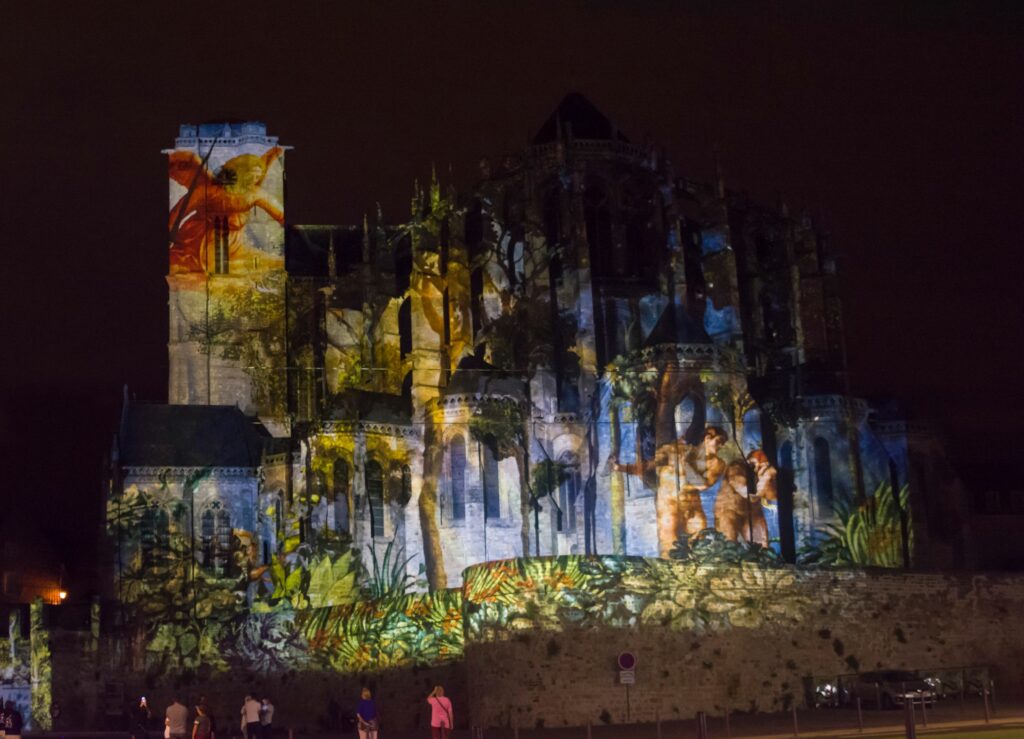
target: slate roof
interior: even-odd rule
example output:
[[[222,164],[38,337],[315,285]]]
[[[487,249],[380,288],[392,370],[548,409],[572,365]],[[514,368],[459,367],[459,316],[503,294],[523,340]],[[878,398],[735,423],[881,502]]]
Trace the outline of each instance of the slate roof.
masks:
[[[524,400],[526,396],[524,382],[520,376],[502,371],[478,357],[471,355],[465,357],[460,361],[447,386],[442,392],[446,396],[467,394],[472,395],[483,395],[506,396]]]
[[[236,406],[165,405],[131,404],[126,410],[118,440],[120,464],[124,466],[243,467],[255,467],[260,464],[265,443],[270,437],[260,424],[244,415]]]
[[[347,390],[333,402],[329,412],[329,417],[334,420],[358,420],[399,425],[411,424],[412,416],[411,402],[406,398],[391,394],[357,390]]]
[[[556,109],[538,131],[533,140],[535,145],[555,142],[560,138],[558,128],[560,122],[563,134],[567,131],[567,126],[571,126],[572,137],[576,139],[613,140],[628,142],[628,138],[621,134],[609,119],[594,106],[589,100],[579,93],[572,92],[565,96]]]

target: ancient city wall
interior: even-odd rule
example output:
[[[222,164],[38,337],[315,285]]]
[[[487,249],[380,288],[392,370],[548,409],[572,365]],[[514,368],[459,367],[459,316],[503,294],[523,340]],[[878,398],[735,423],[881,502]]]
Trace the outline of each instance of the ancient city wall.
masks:
[[[1024,575],[945,575],[852,570],[807,570],[754,559],[738,560],[705,553],[684,561],[637,558],[572,556],[491,562],[466,569],[463,590],[296,612],[292,615],[248,614],[236,625],[222,624],[218,643],[172,657],[168,643],[135,643],[126,630],[101,636],[50,629],[53,701],[61,708],[55,728],[112,726],[117,694],[126,702],[145,694],[160,714],[176,690],[191,702],[206,694],[228,730],[233,730],[241,697],[250,690],[274,697],[280,724],[308,734],[337,732],[353,710],[360,685],[371,685],[391,729],[422,727],[427,717],[423,698],[434,683],[445,683],[454,701],[458,724],[544,726],[627,721],[627,694],[617,682],[616,655],[629,650],[639,657],[635,684],[629,691],[628,721],[690,717],[697,711],[772,711],[806,703],[814,679],[885,667],[915,669],[988,664],[1001,696],[1020,696],[1024,682]],[[187,639],[183,631],[176,646],[180,653]],[[112,707],[110,684],[118,687]]]
[[[987,665],[1004,695],[1021,693],[1024,679],[1024,576],[895,574],[861,571],[814,571],[762,567],[749,562],[729,567],[703,567],[674,562],[611,559],[592,563],[529,563],[525,571],[513,562],[488,564],[466,574],[468,586],[500,567],[516,587],[491,586],[476,597],[467,591],[465,665],[467,675],[488,675],[487,684],[470,679],[468,701],[474,724],[533,726],[627,721],[627,690],[618,684],[617,655],[626,650],[639,656],[635,683],[629,693],[629,720],[649,721],[691,716],[697,711],[774,711],[805,703],[814,676],[842,675],[879,668],[920,668]],[[601,597],[590,599],[569,583],[575,580],[601,590]]]

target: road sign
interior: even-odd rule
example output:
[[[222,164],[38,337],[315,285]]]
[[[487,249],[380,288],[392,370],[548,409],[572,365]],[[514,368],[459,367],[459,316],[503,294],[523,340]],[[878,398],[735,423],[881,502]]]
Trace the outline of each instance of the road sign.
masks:
[[[623,671],[634,671],[637,663],[637,658],[633,653],[627,652],[621,652],[617,659],[618,667]]]
[[[635,670],[620,670],[619,675],[619,680],[620,684],[625,685],[635,685]]]

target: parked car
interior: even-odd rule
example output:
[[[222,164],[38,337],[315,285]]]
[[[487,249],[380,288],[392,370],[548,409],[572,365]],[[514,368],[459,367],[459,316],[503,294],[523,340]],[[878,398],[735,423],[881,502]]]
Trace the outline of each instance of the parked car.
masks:
[[[859,697],[863,704],[873,704],[885,708],[903,705],[907,699],[917,704],[933,704],[936,699],[936,692],[925,680],[911,672],[896,670],[884,670],[859,674],[847,687],[849,699],[854,700]]]

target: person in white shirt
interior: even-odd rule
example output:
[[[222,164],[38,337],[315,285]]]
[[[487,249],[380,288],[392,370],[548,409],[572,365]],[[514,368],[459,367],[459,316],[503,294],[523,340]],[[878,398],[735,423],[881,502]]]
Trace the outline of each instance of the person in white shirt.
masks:
[[[260,735],[260,718],[261,704],[250,695],[246,695],[243,705],[240,712],[243,718],[244,727],[244,731],[246,739],[259,739]]]

